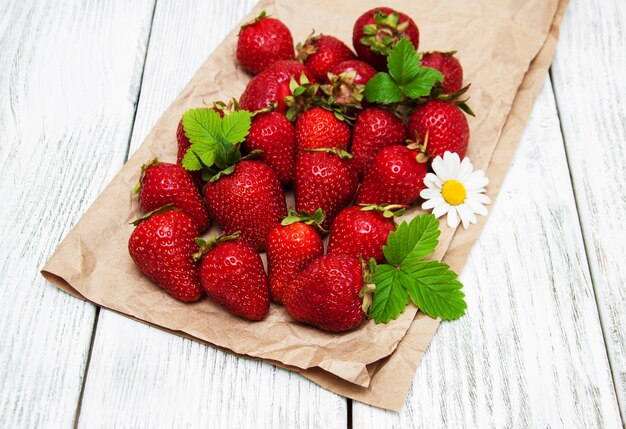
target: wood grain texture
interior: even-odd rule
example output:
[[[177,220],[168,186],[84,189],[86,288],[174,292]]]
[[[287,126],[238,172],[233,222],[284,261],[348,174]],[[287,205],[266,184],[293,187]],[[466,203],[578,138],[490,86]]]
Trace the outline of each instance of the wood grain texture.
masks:
[[[626,185],[626,66],[626,3],[621,0],[596,1],[573,1],[568,9],[562,29],[562,36],[552,69],[553,82],[566,145],[568,159],[595,291],[617,392],[621,407],[622,419],[626,422]]]
[[[0,197],[3,206],[0,212],[0,345],[0,427],[70,427],[74,421],[92,334],[95,308],[46,284],[38,271],[52,251],[123,162],[137,97],[137,73],[142,67],[141,46],[146,43],[152,8],[152,1],[123,2],[51,1],[5,1],[0,6]]]
[[[387,412],[355,402],[353,406],[354,428],[401,427],[508,427],[525,428],[548,427],[617,427],[621,424],[589,274],[551,86],[548,79],[538,99],[513,163],[485,229],[473,249],[461,277],[468,302],[468,315],[456,322],[442,324],[417,372],[404,409],[399,413]]]
[[[130,320],[115,313],[103,309],[100,314],[79,420],[79,427],[97,427],[104,424],[125,427],[230,427],[289,428],[300,427],[345,428],[347,424],[347,407],[345,399],[321,388],[295,373],[276,368],[263,362],[241,358]],[[130,153],[137,148],[162,112],[183,87],[211,51],[253,5],[255,1],[209,2],[199,0],[194,2],[158,1],[153,24],[137,115],[133,132]]]

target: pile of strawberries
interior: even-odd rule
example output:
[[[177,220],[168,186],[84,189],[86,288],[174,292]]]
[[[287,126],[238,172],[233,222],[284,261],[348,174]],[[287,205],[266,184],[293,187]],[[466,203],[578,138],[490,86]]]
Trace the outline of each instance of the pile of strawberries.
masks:
[[[184,302],[197,301],[205,294],[233,314],[252,320],[262,320],[268,313],[271,301],[283,305],[294,319],[332,332],[356,328],[366,317],[370,291],[366,261],[384,262],[383,246],[396,227],[392,219],[418,200],[431,159],[448,151],[465,156],[470,131],[458,97],[464,92],[462,67],[452,53],[435,52],[420,54],[421,64],[394,66],[387,57],[404,39],[417,51],[420,30],[409,16],[384,6],[365,12],[354,24],[353,50],[334,36],[313,34],[295,50],[290,31],[282,22],[263,14],[241,28],[236,55],[239,65],[254,75],[239,99],[227,104],[218,102],[210,108],[192,109],[184,114],[177,131],[178,159],[175,165],[154,160],[143,166],[137,190],[141,209],[147,215],[138,220],[129,241],[129,254],[142,272],[171,295]],[[386,81],[406,72],[415,73],[414,82],[419,85],[419,73],[431,72],[440,77],[426,88],[426,96],[412,97],[400,94],[402,100],[385,102]],[[205,241],[197,237],[215,221],[225,233]],[[295,208],[287,209],[285,190],[294,191]],[[269,275],[265,271],[259,251],[267,251]],[[322,238],[329,233],[326,255]]]

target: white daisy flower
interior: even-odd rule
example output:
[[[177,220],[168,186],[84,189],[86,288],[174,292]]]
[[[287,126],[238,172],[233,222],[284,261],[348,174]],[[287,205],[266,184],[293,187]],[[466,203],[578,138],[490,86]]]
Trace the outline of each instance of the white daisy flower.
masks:
[[[447,213],[447,223],[449,227],[456,228],[460,221],[465,229],[471,224],[475,224],[477,220],[475,214],[486,216],[488,212],[485,206],[491,202],[489,198],[485,193],[485,186],[490,182],[482,170],[473,171],[473,166],[467,157],[461,161],[458,154],[446,151],[443,156],[437,156],[432,163],[434,173],[428,173],[423,180],[427,188],[421,191],[420,196],[426,200],[422,205],[423,210],[432,209],[432,213],[438,218]]]

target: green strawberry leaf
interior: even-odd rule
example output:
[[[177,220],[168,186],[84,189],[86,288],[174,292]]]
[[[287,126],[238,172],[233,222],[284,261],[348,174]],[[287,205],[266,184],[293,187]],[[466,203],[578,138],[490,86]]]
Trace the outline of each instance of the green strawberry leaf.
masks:
[[[182,118],[185,135],[189,138],[191,144],[214,144],[216,140],[217,136],[220,132],[220,117],[218,113],[208,108],[198,108],[194,109],[191,109],[184,113]]]
[[[364,94],[367,101],[373,103],[394,103],[402,101],[404,98],[404,94],[398,85],[389,74],[380,72],[376,74],[373,78],[369,80],[364,90]]]
[[[465,314],[466,305],[462,289],[462,284],[458,281],[457,274],[450,270],[448,265],[438,261],[420,261],[433,253],[438,243],[439,232],[439,221],[431,214],[423,214],[399,225],[395,232],[390,233],[383,249],[388,264],[377,265],[371,281],[376,285],[369,315],[376,323],[386,323],[400,315],[408,304],[408,296],[419,309],[432,317],[450,320],[457,319]]]
[[[202,170],[203,166],[197,154],[192,150],[188,149],[183,158],[182,163],[182,167],[189,171],[197,171]]]
[[[391,76],[399,86],[403,86],[414,80],[417,77],[420,66],[420,58],[414,47],[407,38],[402,38],[390,53],[387,59],[388,69]]]
[[[390,233],[387,240],[387,244],[383,248],[383,252],[388,263],[394,265],[402,265],[408,262],[414,261],[418,261],[433,253],[438,243],[438,239],[440,232],[438,228],[439,222],[432,213],[414,217],[409,224],[405,221],[400,224],[395,232]]]
[[[438,261],[423,261],[405,266],[400,270],[410,281],[404,284],[414,304],[431,317],[440,317],[447,320],[455,320],[464,315],[467,305],[463,299],[465,295],[461,290],[462,284],[457,278],[457,274],[450,270],[448,265]]]
[[[409,98],[414,99],[425,97],[429,95],[434,85],[438,82],[443,82],[443,75],[437,70],[427,67],[419,67],[414,78],[402,86],[402,90]]]
[[[232,112],[224,116],[221,125],[221,134],[225,139],[234,144],[243,142],[248,134],[251,123],[251,112],[244,110],[239,110],[241,111]]]
[[[376,286],[369,315],[377,323],[387,323],[392,319],[396,319],[404,310],[408,303],[407,292],[398,278],[400,271],[390,265],[382,264],[377,266],[373,277],[373,281]]]

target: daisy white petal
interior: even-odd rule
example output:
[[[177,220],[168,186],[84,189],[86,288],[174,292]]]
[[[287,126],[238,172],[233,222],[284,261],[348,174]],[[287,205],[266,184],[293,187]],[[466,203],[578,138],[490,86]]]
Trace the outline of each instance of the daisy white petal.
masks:
[[[490,198],[486,195],[483,193],[470,193],[468,197],[471,196],[471,199],[482,204],[490,204],[491,202]]]
[[[465,202],[464,204],[465,204],[475,213],[480,215],[485,216],[489,213],[485,206],[476,200],[468,198]]]
[[[463,183],[465,183],[472,173],[473,167],[469,159],[470,158],[464,158],[461,163],[459,172],[458,176],[458,180]]]
[[[425,185],[429,188],[436,188],[441,189],[443,183],[439,177],[432,173],[427,173],[424,179],[424,181]]]
[[[447,223],[449,227],[453,228],[457,227],[459,223],[459,219],[457,215],[457,211],[455,206],[450,206],[450,208],[447,215]]]
[[[465,182],[468,190],[476,189],[485,187],[489,182],[488,178],[484,174],[484,172],[480,171],[474,171],[470,176]]]
[[[432,168],[435,173],[436,177],[440,178],[443,181],[447,180],[448,176],[448,171],[446,167],[446,165],[443,160],[440,156],[436,156],[432,162]]]
[[[424,199],[430,199],[438,197],[442,198],[441,197],[441,191],[437,189],[433,189],[427,188],[428,189],[423,189],[420,193],[420,197]]]
[[[457,206],[457,210],[461,219],[464,229],[467,229],[470,223],[474,225],[477,221],[476,217],[474,213],[467,203],[467,199],[465,203]]]
[[[459,177],[459,173],[461,161],[459,155],[455,153],[448,151],[444,153],[444,164],[446,168],[448,175],[449,176],[443,180],[455,179]]]
[[[438,218],[447,213],[451,208],[449,204],[444,201],[443,203],[434,207],[433,212],[432,212],[435,217]]]

